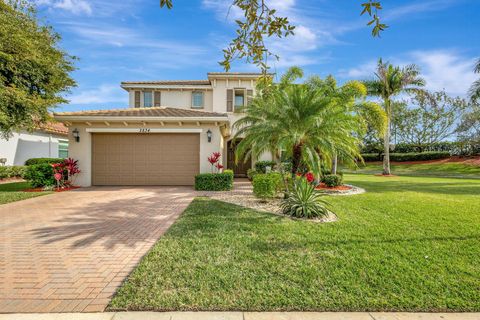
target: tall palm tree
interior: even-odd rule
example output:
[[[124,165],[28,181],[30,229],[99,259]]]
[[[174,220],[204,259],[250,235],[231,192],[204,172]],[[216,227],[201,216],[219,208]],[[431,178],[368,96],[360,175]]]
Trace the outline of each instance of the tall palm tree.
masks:
[[[419,88],[425,86],[425,81],[419,76],[420,72],[418,67],[414,64],[406,66],[402,68],[383,61],[379,59],[374,79],[372,80],[365,81],[369,95],[379,97],[383,100],[383,104],[387,117],[387,127],[384,136],[384,148],[383,171],[384,175],[391,175],[390,162],[390,138],[391,130],[390,126],[392,117],[393,98],[399,94],[412,92],[420,90]]]
[[[349,108],[362,96],[366,96],[367,91],[364,85],[358,82],[348,84],[340,88],[336,88],[336,83],[332,77],[325,80],[314,79],[304,84],[293,84],[291,80],[282,81],[268,90],[267,95],[260,91],[257,96],[245,110],[245,116],[235,123],[233,127],[237,130],[235,137],[243,137],[237,148],[237,156],[247,158],[268,151],[278,154],[282,151],[292,158],[292,174],[298,172],[300,165],[305,163],[312,171],[320,173],[320,164],[330,165],[335,154],[340,154],[345,158],[353,161],[360,156],[359,149],[361,133],[366,127],[356,113],[350,112]]]
[[[471,101],[473,102],[478,101],[480,100],[480,79],[477,79],[472,85],[469,92]],[[476,64],[474,70],[474,72],[480,74],[480,59],[479,59]]]

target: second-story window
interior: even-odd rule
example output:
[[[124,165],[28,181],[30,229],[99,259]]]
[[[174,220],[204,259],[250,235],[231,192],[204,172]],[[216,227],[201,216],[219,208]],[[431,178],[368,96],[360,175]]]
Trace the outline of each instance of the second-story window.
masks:
[[[152,91],[145,91],[143,92],[144,102],[144,107],[152,107],[153,105],[153,95]]]
[[[197,108],[199,109],[204,108],[204,93],[202,92],[193,92],[192,95],[192,108]]]
[[[245,105],[245,92],[242,88],[241,90],[235,90],[234,106],[236,111],[237,110],[243,108]]]

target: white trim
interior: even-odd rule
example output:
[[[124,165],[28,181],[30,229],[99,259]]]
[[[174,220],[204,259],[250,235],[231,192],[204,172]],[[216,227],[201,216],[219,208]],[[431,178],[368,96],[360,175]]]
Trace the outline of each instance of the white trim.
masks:
[[[91,133],[101,132],[106,133],[202,133],[204,129],[178,129],[174,128],[170,129],[148,128],[137,128],[86,128],[86,132]]]
[[[202,122],[207,121],[213,122],[217,121],[222,122],[229,122],[228,117],[176,117],[147,117],[125,116],[88,116],[66,115],[54,115],[55,119],[66,123],[71,124],[71,121],[105,121],[114,122],[133,121],[140,122],[144,121],[151,122],[155,121],[174,122],[182,121],[185,122],[194,122],[198,121]]]
[[[199,90],[197,89],[206,90],[213,90],[212,86],[210,85],[174,85],[146,84],[122,84],[121,86],[124,90],[137,89],[164,89],[171,90],[169,89],[176,90]]]

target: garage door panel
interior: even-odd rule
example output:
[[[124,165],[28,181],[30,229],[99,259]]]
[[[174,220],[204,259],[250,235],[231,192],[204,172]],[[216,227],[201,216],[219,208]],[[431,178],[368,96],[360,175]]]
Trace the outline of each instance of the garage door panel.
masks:
[[[199,149],[200,139],[199,134],[181,133],[169,134],[165,133],[140,134],[118,133],[95,133],[92,137],[92,180],[94,185],[194,185],[194,177],[199,171]]]

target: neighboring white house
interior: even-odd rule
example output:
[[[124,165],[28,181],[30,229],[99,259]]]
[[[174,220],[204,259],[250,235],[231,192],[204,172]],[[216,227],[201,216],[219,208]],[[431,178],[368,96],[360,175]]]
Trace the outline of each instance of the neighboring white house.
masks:
[[[64,158],[68,157],[68,129],[61,123],[49,123],[42,128],[31,132],[23,131],[13,133],[9,139],[0,139],[0,159],[6,159],[5,165],[24,165],[26,160],[33,158],[49,157],[52,158]]]
[[[121,87],[129,93],[129,107],[121,109],[54,113],[55,119],[64,123],[69,129],[69,155],[79,161],[81,172],[77,181],[81,186],[100,185],[193,185],[195,175],[199,173],[211,172],[212,168],[207,159],[213,152],[222,152],[222,162],[225,168],[233,169],[237,175],[245,175],[248,168],[252,168],[252,161],[235,163],[235,145],[232,141],[232,124],[242,116],[241,108],[247,105],[254,94],[256,82],[261,74],[257,73],[222,73],[208,73],[208,80],[141,81],[137,82],[122,82]],[[258,157],[264,160],[272,159],[270,154],[265,154]]]

